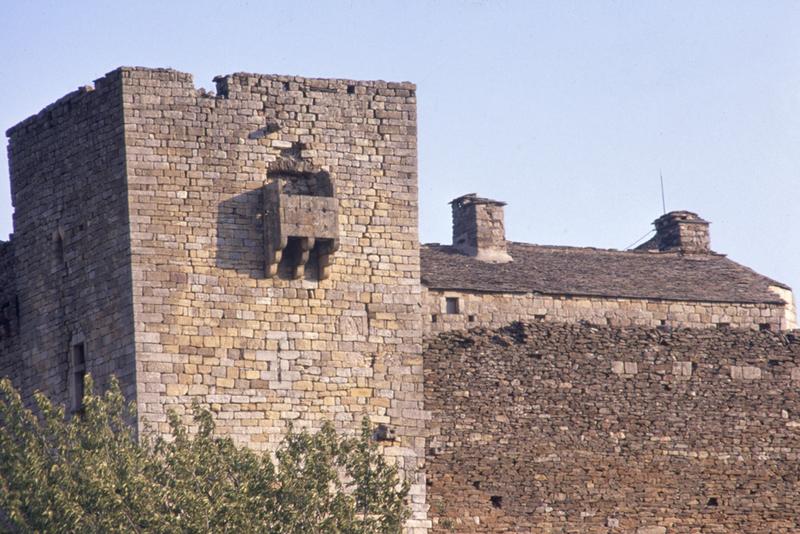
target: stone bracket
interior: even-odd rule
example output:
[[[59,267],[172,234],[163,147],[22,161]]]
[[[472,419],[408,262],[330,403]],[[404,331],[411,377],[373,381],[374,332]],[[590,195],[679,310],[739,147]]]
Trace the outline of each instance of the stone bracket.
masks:
[[[327,279],[330,274],[331,257],[338,248],[338,199],[330,197],[284,194],[280,180],[268,182],[263,186],[263,219],[265,254],[265,276],[274,278],[278,273],[278,267],[288,250],[290,254],[286,259],[290,261],[290,278],[299,279],[305,276],[305,268],[311,255],[315,254],[319,269],[319,279]]]

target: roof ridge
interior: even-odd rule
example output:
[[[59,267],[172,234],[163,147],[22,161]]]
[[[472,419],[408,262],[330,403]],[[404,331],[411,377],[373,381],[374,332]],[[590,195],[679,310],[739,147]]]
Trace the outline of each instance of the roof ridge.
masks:
[[[699,259],[703,257],[715,257],[713,258],[727,257],[727,255],[712,251],[705,254],[687,254],[677,250],[673,251],[660,251],[631,249],[623,250],[618,249],[587,246],[555,245],[532,243],[513,241],[507,241],[508,245],[521,247],[574,252],[597,252],[613,254],[638,255],[656,257],[684,257],[690,259]],[[422,243],[420,247],[456,249],[452,245],[437,243]]]

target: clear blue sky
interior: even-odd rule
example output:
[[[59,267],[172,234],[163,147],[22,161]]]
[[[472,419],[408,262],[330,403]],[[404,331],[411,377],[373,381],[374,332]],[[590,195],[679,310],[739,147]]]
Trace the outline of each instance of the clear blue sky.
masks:
[[[711,221],[712,248],[800,290],[800,32],[800,1],[580,1],[475,1],[321,2],[213,1],[57,2],[5,0],[0,25],[0,73],[3,91],[0,126],[4,130],[62,95],[120,65],[164,66],[192,73],[197,87],[213,88],[212,76],[240,71],[367,79],[409,80],[418,84],[421,240],[450,243],[449,199],[469,191],[509,202],[506,219],[508,238],[535,243],[624,248],[644,234],[661,211],[659,172],[665,179],[667,209],[690,209]],[[0,158],[0,237],[12,231],[7,164],[4,150]]]

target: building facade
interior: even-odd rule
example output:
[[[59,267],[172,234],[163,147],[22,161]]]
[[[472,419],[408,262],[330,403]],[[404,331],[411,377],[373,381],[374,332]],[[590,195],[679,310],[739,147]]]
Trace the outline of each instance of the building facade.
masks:
[[[708,328],[741,328],[779,331],[797,328],[795,305],[791,288],[734,262],[710,248],[709,224],[694,213],[681,211],[667,213],[656,220],[654,237],[636,249],[627,251],[536,245],[505,241],[503,203],[470,194],[453,200],[453,245],[423,245],[421,249],[425,333],[435,333],[481,326],[500,327],[515,321],[587,322],[595,325]]]
[[[101,385],[113,374],[119,377],[128,396],[136,399],[140,421],[165,431],[167,410],[186,412],[195,398],[213,407],[219,429],[250,448],[267,449],[277,444],[289,424],[314,429],[329,419],[341,430],[357,430],[363,416],[392,427],[394,439],[383,447],[412,482],[412,532],[426,531],[425,484],[422,470],[426,414],[423,409],[417,199],[415,86],[407,84],[237,74],[218,78],[216,96],[195,89],[190,75],[163,69],[120,68],[8,130],[15,231],[12,240],[0,248],[4,303],[2,371],[29,393],[37,387],[75,408],[83,374],[90,371]]]
[[[28,395],[38,388],[73,409],[80,408],[84,377],[90,372],[101,387],[115,374],[138,407],[139,423],[166,432],[169,409],[185,415],[195,400],[215,410],[218,429],[249,448],[271,450],[290,425],[313,429],[330,420],[342,431],[356,431],[363,416],[392,429],[382,448],[412,483],[410,533],[425,533],[429,527],[424,464],[430,416],[424,405],[423,337],[455,329],[501,326],[516,321],[568,323],[587,322],[603,326],[724,327],[777,331],[796,326],[790,289],[710,251],[707,223],[689,212],[672,212],[656,221],[657,237],[635,252],[540,246],[505,242],[502,203],[468,194],[453,201],[453,246],[419,245],[415,85],[408,83],[369,82],[240,73],[216,78],[216,93],[196,89],[190,75],[167,69],[121,68],[68,95],[8,131],[14,225],[13,239],[0,245],[0,375],[9,376]]]

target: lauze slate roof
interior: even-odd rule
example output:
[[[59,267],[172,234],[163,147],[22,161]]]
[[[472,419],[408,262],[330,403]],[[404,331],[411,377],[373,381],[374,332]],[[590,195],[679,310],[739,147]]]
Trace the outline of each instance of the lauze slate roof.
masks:
[[[689,255],[672,252],[626,251],[536,245],[508,242],[508,250],[514,261],[502,264],[487,263],[462,254],[450,246],[434,244],[421,246],[422,283],[431,289],[513,293],[538,293],[550,295],[566,295],[697,301],[783,304],[782,300],[767,287],[771,285],[787,288],[785,285],[763,276],[716,253]]]

